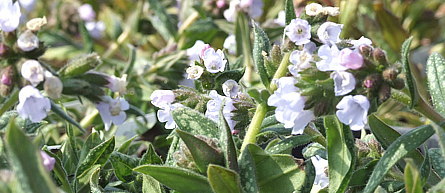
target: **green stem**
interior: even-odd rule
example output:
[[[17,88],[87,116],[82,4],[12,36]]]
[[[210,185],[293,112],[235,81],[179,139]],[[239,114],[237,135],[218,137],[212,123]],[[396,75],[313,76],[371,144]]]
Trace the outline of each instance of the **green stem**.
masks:
[[[247,145],[252,143],[252,144],[256,143],[256,137],[259,132],[260,132],[261,128],[262,121],[263,121],[267,112],[267,104],[263,103],[262,103],[257,106],[257,107],[253,118],[251,124],[250,124],[245,137],[242,144],[241,149],[241,153],[245,149]]]
[[[0,107],[0,115],[2,115],[13,106],[15,105],[15,104],[18,100],[19,90],[17,89],[13,91],[13,92],[3,105],[3,106]]]
[[[427,118],[436,123],[440,123],[444,121],[445,121],[445,118],[443,117],[437,112],[421,97],[414,109],[415,110],[420,113]],[[401,91],[393,89],[391,93],[391,97],[396,100],[405,105],[409,106],[411,102],[411,100],[408,95],[407,95]]]
[[[288,68],[289,58],[291,53],[289,52],[284,55],[280,64],[276,72],[275,73],[271,82],[270,88],[269,90],[271,93],[277,89],[277,85],[275,81],[273,80],[276,80],[286,75]]]
[[[310,127],[306,127],[305,131],[304,129],[304,134],[306,134],[310,136],[315,137],[314,140],[314,141],[318,143],[324,147],[327,147],[326,140],[321,133],[320,133],[314,128]]]
[[[250,84],[252,83],[254,68],[253,60],[251,43],[250,34],[250,28],[248,18],[245,13],[241,12],[238,12],[237,15],[237,26],[241,35],[242,45],[242,50],[244,62],[244,64],[246,67],[246,69],[244,77],[243,77],[246,82],[246,83]]]

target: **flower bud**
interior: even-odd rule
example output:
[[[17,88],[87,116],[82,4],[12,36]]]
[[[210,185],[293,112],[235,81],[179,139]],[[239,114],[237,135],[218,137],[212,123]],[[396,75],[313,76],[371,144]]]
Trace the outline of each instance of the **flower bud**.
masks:
[[[97,66],[102,63],[100,56],[95,53],[92,53],[76,59],[75,59],[70,62],[61,70],[60,75],[63,76],[74,76],[83,74],[88,71],[96,67]]]
[[[57,99],[61,97],[63,86],[62,82],[58,77],[50,75],[51,76],[46,76],[44,84],[44,89],[46,93],[50,98]]]
[[[82,20],[87,21],[94,21],[96,16],[96,14],[93,8],[90,4],[82,4],[77,10],[79,15]]]
[[[371,90],[375,90],[379,88],[382,82],[382,79],[380,75],[378,74],[370,74],[372,75],[368,75],[363,82],[363,86]]]
[[[200,67],[202,66],[195,65],[193,66],[192,66],[186,69],[187,75],[187,79],[191,79],[196,80],[200,78],[204,71],[204,68]]]
[[[281,50],[280,46],[279,46],[275,44],[274,44],[271,50],[271,56],[272,64],[278,67],[281,62],[282,58]]]
[[[404,79],[400,78],[395,78],[397,79],[393,80],[391,86],[396,89],[400,90],[404,88],[405,86],[405,84]]]
[[[240,89],[238,83],[235,81],[230,79],[226,81],[225,81],[222,86],[223,93],[228,97],[232,98],[236,97]]]
[[[42,157],[42,162],[44,166],[47,170],[48,171],[54,170],[53,169],[56,161],[54,160],[56,159],[50,156],[45,152],[44,151],[40,151],[41,159]]]
[[[39,40],[37,36],[30,30],[28,30],[26,31],[20,35],[17,41],[17,46],[23,51],[28,52],[33,50],[39,47]]]
[[[306,15],[311,16],[316,16],[324,12],[323,6],[317,3],[311,3],[305,6],[305,11]]]
[[[370,57],[373,50],[373,48],[372,47],[368,45],[363,44],[358,47],[358,48],[361,55],[366,58]]]
[[[380,88],[378,93],[378,97],[380,102],[384,102],[388,99],[390,98],[391,94],[391,87],[387,84],[382,84]]]
[[[42,18],[36,18],[32,19],[26,23],[26,25],[27,29],[32,31],[35,32],[40,30],[42,26],[43,26],[47,24],[47,20],[45,16]]]
[[[9,52],[9,48],[5,45],[6,44],[0,43],[0,58],[6,58]]]
[[[383,74],[383,79],[386,81],[390,82],[396,79],[398,74],[399,74],[397,69],[392,67],[391,68],[387,68],[387,69],[383,71],[382,76]]]
[[[40,82],[44,80],[44,73],[45,71],[38,61],[34,60],[28,60],[22,64],[21,71],[21,75],[27,80],[34,86],[37,86]]]
[[[13,83],[14,83],[13,79],[15,74],[14,67],[10,65],[10,66],[5,67],[1,72],[0,89],[0,95],[3,96],[8,96],[13,88],[14,87]]]
[[[382,65],[387,66],[388,64],[385,51],[381,50],[383,49],[377,48],[375,50],[374,48],[372,55],[373,53],[373,56],[374,60],[378,62],[378,63]]]

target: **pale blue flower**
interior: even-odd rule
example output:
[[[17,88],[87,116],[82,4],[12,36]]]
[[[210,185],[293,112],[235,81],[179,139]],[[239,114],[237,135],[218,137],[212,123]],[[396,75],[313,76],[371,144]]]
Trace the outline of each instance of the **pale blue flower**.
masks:
[[[228,53],[234,55],[236,54],[236,39],[235,35],[232,35],[232,34],[228,36],[225,40],[223,46],[226,50],[227,48]]]
[[[230,80],[225,81],[222,86],[223,93],[228,97],[233,98],[237,96],[240,89],[240,88],[237,82],[233,80],[229,79]]]
[[[325,44],[332,45],[336,43],[340,42],[340,34],[342,30],[343,24],[339,24],[331,22],[325,22],[319,27],[317,31],[317,35],[321,41],[322,42]]]
[[[104,23],[101,21],[96,21],[98,22],[92,21],[91,22],[87,22],[86,21],[85,26],[91,37],[95,38],[93,39],[98,39],[102,38],[104,32],[106,27]]]
[[[166,129],[173,129],[177,126],[174,120],[172,115],[172,111],[178,108],[184,107],[183,105],[179,103],[174,103],[176,104],[173,104],[165,106],[164,107],[163,109],[158,110],[157,115],[158,119],[160,122],[164,122],[166,123],[165,126]]]
[[[23,118],[28,119],[29,119],[33,122],[38,122],[44,119],[47,115],[51,108],[50,100],[42,95],[39,91],[39,90],[29,85],[22,88],[19,93],[19,103],[17,107],[18,114]]]
[[[186,51],[187,57],[188,55],[189,60],[193,61],[198,60],[200,60],[200,58],[202,51],[208,44],[206,44],[201,40],[197,40],[193,46],[192,47],[187,49]]]
[[[317,62],[316,63],[317,69],[321,71],[344,71],[348,69],[347,67],[340,65],[340,58],[339,56],[340,52],[336,46],[336,45],[329,46],[327,45],[321,45],[318,51],[318,56],[319,56],[321,60]]]
[[[227,61],[222,51],[218,49],[215,53],[215,51],[213,48],[209,48],[204,51],[202,58],[204,62],[204,66],[207,68],[205,69],[211,73],[223,72],[225,68]]]
[[[108,96],[103,96],[102,101],[95,105],[98,110],[103,122],[104,122],[105,130],[109,130],[110,127],[113,122],[115,125],[119,125],[123,123],[126,119],[126,115],[125,110],[129,110],[129,104],[125,99],[121,98],[114,99]]]
[[[336,105],[337,110],[336,114],[339,120],[343,123],[350,126],[350,129],[356,131],[363,129],[364,127],[367,123],[367,118],[368,112],[370,105],[369,101],[365,96],[361,95],[357,95],[353,96],[349,95],[349,96],[342,97],[344,98]]]
[[[311,67],[311,63],[313,60],[312,54],[308,52],[305,50],[294,50],[291,54],[289,60],[293,65],[290,65],[288,68],[291,74],[296,77],[299,77],[299,72],[310,67]]]
[[[233,131],[236,124],[236,122],[232,120],[233,115],[232,111],[236,109],[231,98],[220,95],[214,90],[210,91],[209,96],[209,97],[213,99],[209,101],[208,100],[206,108],[207,107],[205,114],[205,116],[212,120],[216,122],[219,122],[219,113],[222,107],[223,109],[223,115],[231,130]]]
[[[96,14],[93,8],[90,4],[82,4],[77,10],[79,15],[82,20],[90,22],[94,21],[96,17]]]
[[[21,69],[21,73],[22,77],[29,81],[33,86],[37,86],[38,84],[44,80],[45,76],[45,71],[38,61],[34,60],[26,60],[22,65]]]
[[[297,45],[301,45],[306,44],[310,42],[311,34],[311,25],[309,25],[308,21],[301,19],[296,18],[298,19],[292,19],[290,23],[290,24],[285,27],[285,33],[289,38],[289,39]]]
[[[20,9],[19,2],[16,1],[13,5],[12,0],[0,0],[0,14],[1,12],[0,19],[0,29],[5,32],[11,32],[13,31],[19,26],[21,14]]]
[[[39,40],[37,36],[30,30],[27,30],[21,34],[17,40],[17,46],[23,51],[27,52],[32,51],[38,48],[39,46]]]
[[[328,186],[329,184],[329,177],[328,177],[326,172],[328,168],[328,160],[326,160],[317,155],[313,156],[311,158],[312,163],[315,168],[316,175],[314,180],[314,184],[319,186],[322,188],[324,188]]]
[[[349,93],[354,90],[356,85],[356,81],[354,77],[351,73],[343,71],[334,71],[331,75],[331,77],[334,81],[334,86],[335,96],[341,96]]]
[[[159,108],[163,108],[170,105],[174,102],[175,98],[174,92],[170,90],[156,90],[151,94],[150,98],[153,105]]]

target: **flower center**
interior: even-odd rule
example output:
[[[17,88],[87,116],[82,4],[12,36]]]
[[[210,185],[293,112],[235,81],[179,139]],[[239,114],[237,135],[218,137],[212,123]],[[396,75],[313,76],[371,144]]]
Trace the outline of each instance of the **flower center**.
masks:
[[[119,99],[118,101],[110,104],[110,113],[112,116],[116,116],[120,114],[121,110],[121,105]]]

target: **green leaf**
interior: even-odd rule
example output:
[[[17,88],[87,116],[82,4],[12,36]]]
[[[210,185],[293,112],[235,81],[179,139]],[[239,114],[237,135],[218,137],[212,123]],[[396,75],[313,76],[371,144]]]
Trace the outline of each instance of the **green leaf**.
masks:
[[[124,182],[130,182],[134,180],[136,175],[133,172],[133,168],[137,167],[139,163],[139,161],[137,158],[117,152],[113,152],[110,157],[110,160],[112,165],[114,169],[115,174],[118,179]]]
[[[193,46],[193,45],[197,40],[201,40],[205,42],[212,42],[212,41],[217,34],[219,30],[217,25],[213,22],[211,18],[206,18],[208,19],[202,19],[195,22],[185,29],[181,35],[181,41],[183,41],[182,46],[179,48],[182,49],[189,48]]]
[[[130,146],[134,139],[135,140],[137,137],[137,135],[134,136],[122,143],[120,147],[119,147],[117,151],[121,153],[125,153],[123,154],[127,153]]]
[[[244,69],[237,69],[235,70],[231,70],[225,71],[215,77],[215,85],[214,89],[220,89],[221,85],[226,81],[230,79],[231,79],[237,82],[241,79],[244,73]]]
[[[305,173],[299,166],[291,155],[280,154],[270,155],[266,153],[259,147],[253,144],[249,144],[246,148],[250,153],[253,160],[256,174],[256,178],[259,189],[259,192],[264,192],[285,193],[292,192],[301,188],[304,183],[305,179]],[[281,187],[278,190],[277,187]]]
[[[100,188],[99,182],[100,172],[100,168],[96,168],[92,173],[91,177],[90,178],[90,182],[89,180],[90,185],[91,193],[100,193],[104,192],[102,188],[101,186]]]
[[[259,188],[256,179],[256,169],[254,166],[255,163],[253,159],[252,155],[248,149],[249,148],[245,148],[243,152],[242,152],[238,161],[239,171],[240,178],[243,189],[246,193],[257,193],[259,192]]]
[[[240,181],[238,174],[234,171],[220,166],[211,164],[208,168],[207,173],[208,179],[213,191],[216,193],[242,193],[242,191]]]
[[[4,115],[3,114],[14,106],[18,100],[19,93],[19,89],[15,89],[5,101],[3,101],[2,106],[0,108],[0,115]]]
[[[435,132],[438,137],[438,141],[441,152],[442,155],[445,160],[445,132],[444,127],[442,127],[434,123],[432,123],[433,129],[434,127]]]
[[[152,144],[149,144],[145,153],[142,157],[139,162],[139,165],[154,164],[162,164],[162,159],[157,155],[155,150]]]
[[[182,131],[177,129],[176,131],[181,139],[183,140],[187,147],[189,149],[195,163],[199,170],[203,173],[205,173],[209,164],[213,163],[214,164],[223,164],[224,162],[224,158],[222,153],[214,147],[210,146],[207,142],[202,139],[195,136],[187,132]]]
[[[85,22],[84,22],[81,20],[78,24],[80,32],[80,34],[82,38],[83,50],[87,53],[89,53],[93,51],[94,46],[94,42],[87,29],[86,30]]]
[[[144,165],[138,167],[134,169],[134,171],[149,175],[164,185],[174,190],[179,191],[182,193],[212,193],[212,191],[208,181],[206,177],[186,169],[176,167],[153,165]]]
[[[266,150],[267,153],[274,154],[278,154],[289,150],[295,147],[297,147],[308,143],[311,142],[314,137],[313,137],[303,134],[304,135],[300,135],[292,136],[281,141],[275,145],[274,145]]]
[[[423,182],[426,182],[428,179],[430,175],[431,171],[431,159],[429,155],[428,149],[425,144],[424,148],[425,158],[420,168],[420,172]]]
[[[80,175],[78,176],[76,176],[77,181],[75,185],[76,192],[89,192],[90,190],[89,191],[90,186],[86,186],[90,183],[91,178],[95,171],[100,170],[101,165],[97,164],[96,165],[92,165]]]
[[[93,69],[103,62],[102,61],[97,53],[90,53],[92,54],[85,55],[78,58],[76,58],[72,60],[62,68],[59,72],[60,76],[64,78],[77,76],[85,73],[88,71]]]
[[[428,192],[433,193],[441,193],[445,192],[445,178],[443,179],[437,184],[428,191]]]
[[[115,138],[113,137],[108,140],[103,142],[92,149],[89,152],[79,165],[76,171],[76,176],[84,175],[83,174],[83,173],[90,169],[94,165],[99,165],[99,166],[103,165],[107,161],[114,149],[115,143]]]
[[[326,129],[327,149],[329,165],[329,192],[344,192],[346,189],[352,174],[354,159],[353,155],[354,151],[352,151],[347,147],[354,147],[354,144],[351,132],[348,128],[343,126],[335,116],[326,116],[324,119],[324,126]]]
[[[148,4],[149,2],[149,7],[154,13],[155,14],[151,15],[150,20],[152,22],[153,26],[164,39],[167,40],[174,39],[176,35],[177,30],[176,25],[177,21],[176,23],[171,16],[167,14],[165,7],[163,6],[159,0],[147,0]]]
[[[408,159],[406,162],[407,162],[407,164],[404,171],[405,187],[405,189],[406,193],[422,193],[423,191],[423,184],[422,182],[420,173],[416,167],[414,162],[413,161]]]
[[[174,110],[173,110],[172,114],[175,121],[179,128],[184,131],[191,133],[195,135],[203,135],[212,138],[219,138],[219,134],[220,132],[218,129],[218,125],[213,121],[206,117],[201,113],[197,111],[193,110],[189,108],[179,108]]]
[[[291,20],[296,18],[296,16],[294,8],[293,0],[286,0],[285,3],[285,24],[288,25],[291,21]]]
[[[362,186],[366,185],[369,178],[372,173],[375,166],[378,162],[378,160],[373,160],[369,162],[365,165],[365,166],[355,171],[354,172],[351,178],[349,185],[352,186]]]
[[[429,125],[425,125],[412,130],[405,134],[401,136],[390,145],[375,167],[375,168],[368,182],[369,182],[365,188],[363,192],[366,193],[371,193],[380,183],[384,178],[386,174],[401,158],[405,156],[410,152],[414,150],[428,139],[434,134],[434,129]]]
[[[237,160],[237,150],[233,139],[231,130],[223,114],[223,104],[219,112],[219,128],[221,132],[220,143],[221,146],[224,153],[225,163],[226,163],[226,167],[235,171],[239,171]]]
[[[71,187],[68,179],[68,175],[59,157],[46,148],[42,149],[50,156],[54,158],[56,162],[55,162],[53,171],[55,175],[60,181],[62,185],[63,190],[68,193],[72,193],[73,191]]]
[[[143,175],[142,192],[143,193],[162,193],[163,191],[161,184],[156,180],[150,176],[147,175]]]
[[[406,83],[410,94],[411,100],[410,108],[411,107],[412,108],[417,105],[418,101],[421,100],[420,97],[419,93],[417,89],[416,83],[413,76],[411,71],[412,65],[409,61],[409,54],[411,43],[414,37],[410,37],[403,43],[401,51],[401,59],[404,70],[406,74]]]
[[[256,22],[252,20],[253,26],[254,35],[253,54],[253,59],[263,84],[266,88],[269,88],[270,83],[269,76],[265,67],[264,62],[263,52],[267,53],[270,49],[270,43],[266,33],[261,28]]]
[[[434,108],[440,113],[445,116],[445,83],[444,85],[443,81],[445,78],[445,60],[441,55],[437,53],[434,53],[428,58],[426,67],[429,91],[430,92]]]
[[[34,192],[57,193],[58,191],[50,176],[48,172],[44,167],[41,159],[40,154],[37,149],[32,143],[28,137],[16,126],[14,119],[11,119],[7,127],[5,138],[9,161],[15,173],[21,187],[25,192]]]
[[[53,112],[71,124],[75,126],[83,133],[85,133],[85,131],[80,124],[71,117],[61,108],[52,101],[51,102],[51,108],[52,112]]]
[[[304,185],[301,187],[300,192],[305,193],[310,193],[313,186],[315,180],[316,174],[315,168],[311,160],[312,159],[307,159],[305,163],[305,173],[306,175]]]
[[[434,169],[438,174],[441,178],[445,178],[445,161],[444,157],[443,157],[440,149],[438,148],[432,148],[428,150],[428,153],[430,157],[431,161],[431,163]]]
[[[82,146],[82,151],[81,149],[79,160],[84,160],[87,155],[91,149],[92,149],[101,143],[102,141],[100,138],[99,133],[95,132],[89,135],[87,139]]]

